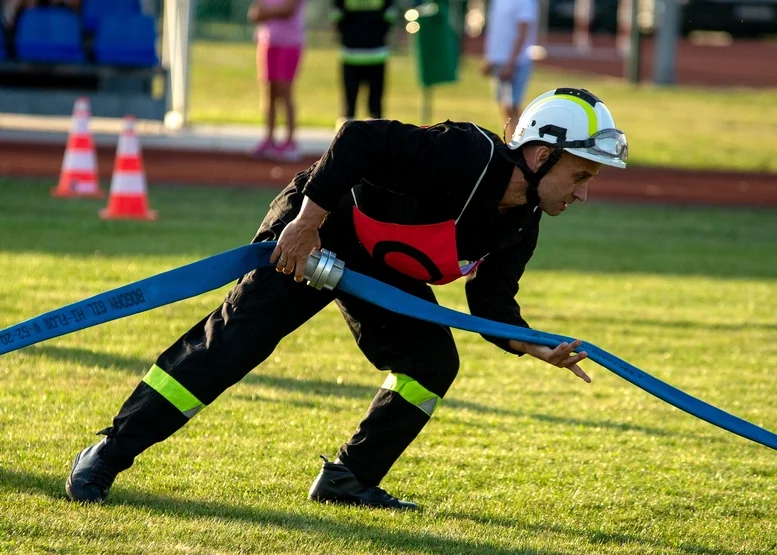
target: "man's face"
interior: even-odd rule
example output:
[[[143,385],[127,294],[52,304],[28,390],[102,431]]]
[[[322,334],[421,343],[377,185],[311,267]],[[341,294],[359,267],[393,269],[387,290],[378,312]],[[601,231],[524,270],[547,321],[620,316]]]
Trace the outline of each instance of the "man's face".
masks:
[[[585,201],[587,197],[587,187],[591,179],[598,174],[602,164],[595,162],[564,152],[561,158],[541,180],[538,190],[540,202],[539,206],[548,215],[555,216],[566,210],[567,206],[577,201]]]

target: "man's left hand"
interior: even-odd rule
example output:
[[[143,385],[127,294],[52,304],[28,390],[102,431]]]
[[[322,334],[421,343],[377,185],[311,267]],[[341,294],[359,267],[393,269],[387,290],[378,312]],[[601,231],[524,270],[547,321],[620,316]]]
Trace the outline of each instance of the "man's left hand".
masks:
[[[584,350],[579,353],[574,352],[582,344],[582,340],[575,340],[570,343],[563,342],[554,349],[546,346],[531,343],[512,341],[511,339],[510,344],[513,349],[524,352],[547,363],[558,367],[567,369],[587,383],[591,383],[591,379],[580,367],[578,363],[587,358],[587,354]]]

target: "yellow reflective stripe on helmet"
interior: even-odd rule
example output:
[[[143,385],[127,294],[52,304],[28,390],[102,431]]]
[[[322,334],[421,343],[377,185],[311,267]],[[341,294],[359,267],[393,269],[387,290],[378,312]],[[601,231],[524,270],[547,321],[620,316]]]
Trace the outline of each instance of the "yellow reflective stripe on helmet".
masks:
[[[587,102],[575,96],[563,94],[557,94],[548,97],[538,102],[538,105],[550,100],[561,99],[572,101],[582,107],[586,113],[588,121],[588,135],[589,137],[598,131],[598,119],[594,107]]]
[[[155,364],[151,368],[142,381],[144,382],[156,391],[183,413],[187,418],[191,418],[205,406],[200,401],[169,374]]]
[[[390,372],[381,387],[388,390],[396,392],[407,401],[416,406],[431,417],[441,398],[428,390],[415,380],[404,374],[396,374]]]

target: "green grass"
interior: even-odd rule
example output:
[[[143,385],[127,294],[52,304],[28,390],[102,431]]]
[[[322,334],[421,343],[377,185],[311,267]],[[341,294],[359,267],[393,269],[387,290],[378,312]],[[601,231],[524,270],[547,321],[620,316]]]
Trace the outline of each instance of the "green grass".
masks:
[[[527,93],[527,99],[559,86],[586,87],[606,101],[620,127],[626,131],[629,138],[631,160],[634,164],[645,165],[777,172],[777,133],[773,130],[777,117],[777,90],[715,89],[643,86],[638,89],[617,79],[582,74],[562,73],[542,69],[535,72]],[[263,119],[256,77],[254,48],[252,44],[199,42],[193,46],[191,80],[191,117],[194,122],[234,122],[258,125]],[[296,91],[299,125],[332,128],[340,107],[339,68],[335,49],[320,46],[306,50]],[[472,121],[501,133],[502,124],[487,80],[478,73],[479,59],[464,59],[460,81],[454,85],[438,86],[433,93],[433,121],[448,119]],[[417,83],[415,62],[411,55],[399,53],[390,62],[384,117],[420,123],[421,93]],[[361,110],[367,101],[360,98]]]
[[[286,339],[269,359],[173,437],[143,453],[133,468],[119,476],[106,505],[86,508],[66,501],[63,487],[73,455],[95,440],[161,350],[221,301],[223,290],[39,344],[0,357],[0,553],[364,553],[703,554],[768,553],[777,550],[777,461],[774,452],[678,411],[591,362],[584,365],[595,381],[588,386],[568,373],[528,358],[514,359],[472,334],[455,331],[463,366],[442,408],[382,484],[391,492],[422,503],[422,513],[402,513],[320,505],[306,500],[306,493],[319,468],[318,453],[333,455],[361,418],[383,377],[363,359],[334,306]],[[755,210],[590,204],[543,222],[543,236],[518,293],[526,316],[536,328],[585,338],[689,393],[769,429],[776,430],[774,362],[777,358],[777,258],[777,212]],[[247,242],[262,217],[271,192],[154,187],[150,200],[161,216],[155,223],[105,222],[95,216],[101,201],[49,199],[49,183],[1,179],[0,328],[91,295]],[[462,286],[456,283],[438,290],[442,304],[465,310]]]

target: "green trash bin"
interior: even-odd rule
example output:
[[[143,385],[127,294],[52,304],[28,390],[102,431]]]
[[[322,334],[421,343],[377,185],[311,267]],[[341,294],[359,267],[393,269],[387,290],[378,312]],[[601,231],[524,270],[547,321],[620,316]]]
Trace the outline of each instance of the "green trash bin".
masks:
[[[418,13],[417,23],[419,28],[414,32],[420,84],[424,87],[428,87],[438,84],[456,82],[458,77],[459,47],[460,39],[450,20],[450,10],[448,0],[438,0],[422,4],[415,8]]]
[[[227,0],[201,0],[196,3],[196,20],[213,21],[228,21],[232,14],[232,8],[231,3]]]

